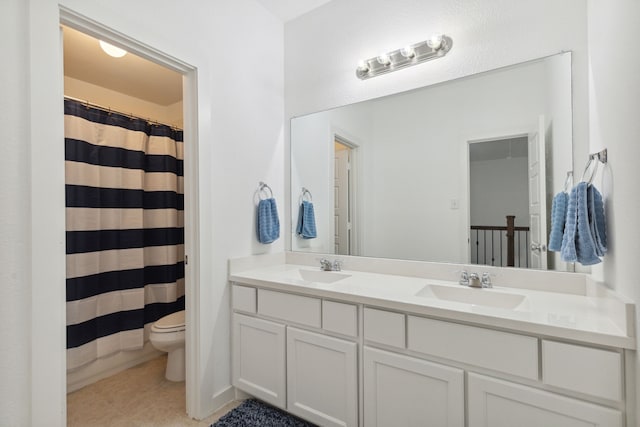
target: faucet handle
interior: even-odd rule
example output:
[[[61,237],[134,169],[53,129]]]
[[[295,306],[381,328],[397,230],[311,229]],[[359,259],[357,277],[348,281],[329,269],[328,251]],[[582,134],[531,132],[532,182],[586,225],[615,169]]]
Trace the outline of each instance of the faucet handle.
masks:
[[[323,258],[319,260],[320,264],[320,268],[323,270],[327,271],[332,269],[332,264],[328,259],[324,258]]]
[[[343,263],[341,260],[336,259],[333,263],[333,271],[341,271],[341,270]]]
[[[491,279],[491,274],[487,272],[484,272],[482,275],[481,279],[482,287],[485,288],[491,288],[493,287]]]
[[[469,284],[469,275],[467,271],[466,270],[462,270],[460,273],[460,277],[459,284],[464,286],[468,286]]]

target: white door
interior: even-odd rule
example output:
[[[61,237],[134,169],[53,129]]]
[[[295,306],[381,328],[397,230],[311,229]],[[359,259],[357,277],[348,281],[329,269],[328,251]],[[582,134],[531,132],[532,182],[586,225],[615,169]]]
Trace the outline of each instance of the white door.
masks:
[[[335,146],[334,198],[335,238],[335,253],[342,255],[351,255],[351,238],[350,203],[350,148],[336,141]]]
[[[623,427],[623,414],[619,411],[533,388],[472,373],[468,373],[468,427],[475,427]]]
[[[364,425],[368,427],[420,427],[424,426],[457,427],[464,427],[464,372],[460,369],[450,367],[407,356],[365,347],[364,352]]]
[[[540,116],[539,121],[538,130],[529,135],[528,148],[529,176],[529,205],[530,227],[530,242],[529,247],[531,263],[531,268],[547,270],[547,228],[546,205],[546,180],[545,141],[545,121],[544,116]]]
[[[285,366],[285,326],[280,324],[233,313],[233,324],[232,382],[234,386],[264,401],[285,410],[286,397]]]
[[[287,332],[287,410],[292,413],[321,426],[340,426],[345,427],[358,425],[357,343],[288,327]]]

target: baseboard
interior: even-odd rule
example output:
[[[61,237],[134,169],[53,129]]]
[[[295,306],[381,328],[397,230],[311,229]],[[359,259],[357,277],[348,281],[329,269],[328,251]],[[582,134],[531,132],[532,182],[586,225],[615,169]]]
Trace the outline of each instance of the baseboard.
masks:
[[[235,400],[246,400],[252,398],[253,398],[253,396],[237,388],[235,390]]]
[[[67,393],[73,392],[93,383],[116,374],[139,364],[160,356],[165,353],[156,350],[149,341],[141,350],[131,351],[124,351],[99,359],[84,366],[67,372]]]
[[[211,406],[216,409],[212,413],[218,410],[227,404],[235,400],[236,398],[236,390],[234,386],[229,386],[220,392],[216,393],[213,397]]]

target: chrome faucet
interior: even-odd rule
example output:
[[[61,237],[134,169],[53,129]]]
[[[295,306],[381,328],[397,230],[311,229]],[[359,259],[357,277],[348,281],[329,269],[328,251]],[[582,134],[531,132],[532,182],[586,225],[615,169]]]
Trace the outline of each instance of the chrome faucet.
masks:
[[[320,264],[321,270],[326,271],[332,271],[332,264],[330,260],[323,258],[320,260]]]
[[[481,277],[476,273],[469,273],[465,270],[462,270],[460,277],[459,284],[465,286],[477,288],[492,288],[491,275],[487,272],[482,273]]]
[[[341,271],[342,263],[341,261],[337,259],[333,261],[333,263],[329,260],[325,258],[321,258],[323,259],[320,259],[320,266],[321,270],[326,271]]]
[[[477,273],[470,273],[469,276],[469,281],[468,286],[471,287],[477,288],[481,288],[482,286],[480,279],[480,278]]]

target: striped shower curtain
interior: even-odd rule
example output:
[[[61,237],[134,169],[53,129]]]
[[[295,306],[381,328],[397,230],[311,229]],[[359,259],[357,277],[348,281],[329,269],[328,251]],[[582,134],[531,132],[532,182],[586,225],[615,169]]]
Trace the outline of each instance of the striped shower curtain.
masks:
[[[86,364],[98,358],[124,350],[141,349],[147,339],[151,323],[165,315],[184,309],[183,140],[182,131],[90,107],[72,100],[65,100],[66,246],[67,368],[72,369]]]

